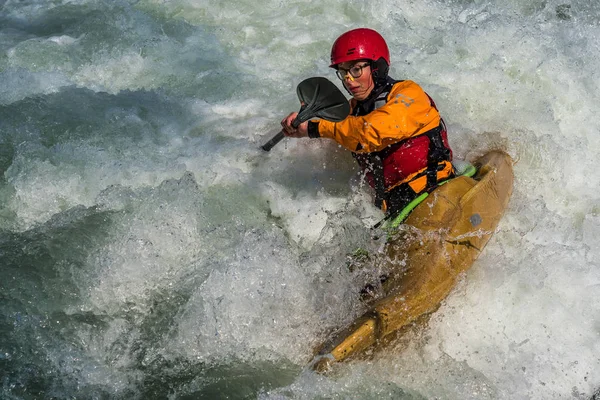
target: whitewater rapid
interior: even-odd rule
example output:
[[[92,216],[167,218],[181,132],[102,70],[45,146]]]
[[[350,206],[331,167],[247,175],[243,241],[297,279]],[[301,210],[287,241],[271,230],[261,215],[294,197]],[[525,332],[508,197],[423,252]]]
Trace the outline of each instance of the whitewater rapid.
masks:
[[[294,399],[330,398],[417,399],[589,399],[600,386],[600,180],[596,158],[600,151],[599,95],[600,91],[600,5],[589,1],[384,0],[376,2],[326,0],[319,3],[288,1],[109,0],[0,1],[0,398],[227,398]],[[515,192],[498,230],[474,265],[425,326],[370,359],[340,365],[331,376],[317,375],[304,369],[316,346],[363,311],[358,292],[365,279],[346,268],[346,256],[359,246],[377,251],[368,229],[381,218],[349,153],[330,141],[286,139],[266,155],[259,146],[278,132],[279,120],[299,106],[294,87],[311,75],[337,79],[328,65],[330,45],[341,32],[364,25],[377,30],[387,39],[392,55],[391,77],[416,81],[432,96],[445,119],[455,157],[470,160],[492,148],[506,151],[515,159]]]

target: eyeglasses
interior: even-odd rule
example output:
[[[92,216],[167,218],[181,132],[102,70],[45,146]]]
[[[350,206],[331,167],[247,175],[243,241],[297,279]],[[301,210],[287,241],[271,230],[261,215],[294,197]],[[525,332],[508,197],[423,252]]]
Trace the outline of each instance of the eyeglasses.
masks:
[[[340,80],[344,80],[349,73],[352,78],[359,78],[362,74],[363,68],[367,67],[371,64],[370,63],[366,63],[362,65],[355,65],[350,68],[351,69],[346,69],[339,67],[336,71],[337,76]]]

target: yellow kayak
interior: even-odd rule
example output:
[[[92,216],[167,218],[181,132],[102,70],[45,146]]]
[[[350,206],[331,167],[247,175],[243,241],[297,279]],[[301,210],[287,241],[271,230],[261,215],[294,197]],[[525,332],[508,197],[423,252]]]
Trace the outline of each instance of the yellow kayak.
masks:
[[[324,345],[311,365],[318,371],[325,371],[334,363],[359,356],[374,345],[426,314],[435,311],[442,301],[454,287],[459,275],[471,266],[495,231],[511,196],[513,184],[513,162],[509,155],[500,151],[491,151],[473,163],[478,170],[472,177],[459,176],[438,187],[421,203],[411,213],[404,222],[399,233],[389,239],[380,262],[385,263],[388,275],[381,288],[383,295],[375,300],[368,311],[332,340]]]

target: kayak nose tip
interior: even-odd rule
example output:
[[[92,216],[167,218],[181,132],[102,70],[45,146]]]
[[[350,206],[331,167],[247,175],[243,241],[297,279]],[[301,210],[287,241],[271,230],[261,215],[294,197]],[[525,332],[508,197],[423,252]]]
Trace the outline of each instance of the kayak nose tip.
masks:
[[[332,364],[336,361],[334,357],[330,352],[326,354],[322,354],[315,356],[309,365],[309,368],[318,373],[323,374],[330,372],[332,368]]]

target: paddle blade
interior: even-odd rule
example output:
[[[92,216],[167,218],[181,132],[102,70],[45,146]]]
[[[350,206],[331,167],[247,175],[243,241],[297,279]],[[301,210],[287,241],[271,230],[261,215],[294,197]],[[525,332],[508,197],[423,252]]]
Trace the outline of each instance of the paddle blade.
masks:
[[[327,79],[322,77],[313,77],[305,80],[300,83],[297,88],[297,94],[300,101],[304,104],[298,115],[297,120],[299,124],[315,117],[335,122],[343,121],[348,115],[350,111],[350,106],[345,96],[337,87],[337,86]]]
[[[325,78],[321,77],[313,77],[302,81],[297,87],[297,94],[299,99],[303,104],[295,120],[293,121],[292,126],[297,127],[302,123],[313,118],[320,118],[334,122],[338,122],[344,120],[348,115],[350,111],[350,106],[343,93],[332,82]],[[280,141],[285,137],[282,130],[268,142],[260,148],[268,152]]]

